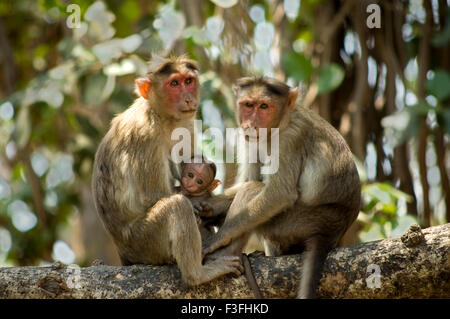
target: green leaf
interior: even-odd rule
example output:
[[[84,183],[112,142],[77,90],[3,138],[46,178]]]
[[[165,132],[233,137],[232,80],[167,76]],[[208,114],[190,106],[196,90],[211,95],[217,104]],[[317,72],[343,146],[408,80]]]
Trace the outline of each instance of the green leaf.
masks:
[[[386,204],[382,206],[383,213],[384,212],[390,215],[395,216],[397,211],[397,206],[393,204]]]
[[[297,81],[304,82],[308,81],[311,76],[313,71],[313,67],[310,61],[302,53],[298,53],[291,51],[283,55],[282,62],[282,66],[284,70],[288,76],[293,78]]]
[[[432,38],[432,45],[436,47],[442,47],[448,43],[450,42],[450,23],[448,23],[444,29],[439,33]]]
[[[307,30],[302,31],[298,38],[296,39],[300,39],[306,42],[312,41],[314,37],[314,34],[310,31],[312,30],[307,29]]]
[[[431,41],[433,46],[438,47],[442,47],[450,42],[450,8],[447,7],[446,14],[446,24],[441,30],[441,31],[434,36]]]
[[[378,187],[388,193],[393,197],[397,199],[402,199],[408,202],[409,202],[412,200],[411,196],[397,189],[391,185],[386,183],[376,183]]]
[[[450,107],[447,107],[437,113],[437,121],[440,127],[441,126],[447,134],[450,134]]]
[[[372,199],[371,199],[368,204],[364,206],[363,211],[365,212],[369,212],[375,207],[378,202],[378,200]]]
[[[433,78],[426,81],[426,87],[428,92],[435,96],[440,102],[450,97],[450,73],[444,70],[436,70]]]
[[[318,81],[318,93],[323,94],[328,93],[339,87],[343,80],[345,75],[343,68],[337,64],[331,63],[320,70]]]
[[[381,203],[386,204],[392,204],[391,199],[388,193],[381,189],[380,188],[378,183],[373,183],[375,184],[366,185],[363,189],[364,193],[365,193],[374,198],[378,199]]]
[[[139,3],[135,1],[125,1],[119,10],[120,14],[127,20],[132,22],[138,20],[140,16],[141,12],[141,10],[139,6]]]

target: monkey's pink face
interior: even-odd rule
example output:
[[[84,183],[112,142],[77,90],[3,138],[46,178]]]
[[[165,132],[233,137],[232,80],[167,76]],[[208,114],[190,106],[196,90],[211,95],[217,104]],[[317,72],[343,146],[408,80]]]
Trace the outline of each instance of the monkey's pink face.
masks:
[[[239,113],[241,121],[240,127],[245,130],[251,128],[256,129],[257,139],[259,139],[259,128],[268,128],[267,132],[270,133],[270,129],[274,127],[277,123],[278,113],[277,105],[269,99],[263,98],[255,99],[247,98],[238,100]]]
[[[196,76],[191,73],[187,73],[183,74],[179,73],[175,73],[170,75],[163,85],[163,91],[165,94],[166,104],[169,108],[168,113],[177,119],[184,119],[192,117],[196,112],[198,104],[198,80]]]
[[[181,181],[181,187],[183,192],[193,195],[201,195],[205,193],[210,185],[214,179],[214,177],[211,172],[207,165],[201,164],[186,164],[182,174]]]

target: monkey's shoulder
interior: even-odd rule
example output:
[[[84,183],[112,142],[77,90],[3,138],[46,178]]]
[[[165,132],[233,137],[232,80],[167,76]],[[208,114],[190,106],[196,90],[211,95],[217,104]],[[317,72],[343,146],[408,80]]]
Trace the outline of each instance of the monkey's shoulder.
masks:
[[[120,113],[113,118],[111,125],[110,132],[114,132],[113,135],[119,138],[124,139],[136,137],[150,137],[158,135],[158,130],[159,128],[156,124],[157,120],[153,118],[151,112],[144,107],[141,103],[136,104],[138,105],[133,105],[121,113]]]
[[[328,149],[349,151],[348,145],[342,135],[327,121],[318,114],[311,110],[304,107],[298,107],[292,114],[289,128],[291,128],[290,135],[300,143],[304,147],[308,145],[316,149],[321,146]]]

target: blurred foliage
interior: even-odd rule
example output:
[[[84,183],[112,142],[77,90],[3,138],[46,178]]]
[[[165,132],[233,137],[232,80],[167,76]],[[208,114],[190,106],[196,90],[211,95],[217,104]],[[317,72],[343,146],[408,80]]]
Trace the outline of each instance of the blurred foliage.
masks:
[[[382,183],[369,181],[367,172],[362,163],[357,159],[355,159],[362,185],[362,207],[357,219],[362,227],[358,237],[361,242],[365,242],[387,238],[401,237],[411,225],[418,223],[417,217],[408,214],[406,204],[412,200],[411,196],[397,189],[387,182]]]
[[[3,68],[15,66],[16,76],[3,79],[0,87],[14,87],[13,92],[0,92],[0,264],[34,264],[55,259],[68,263],[75,261],[72,249],[63,242],[68,241],[67,230],[71,216],[76,212],[86,214],[95,212],[83,210],[82,191],[90,187],[91,169],[96,148],[107,129],[112,116],[124,110],[134,100],[133,79],[146,73],[146,62],[153,53],[186,52],[201,64],[201,111],[197,113],[207,127],[234,127],[234,100],[231,84],[239,76],[246,74],[286,75],[288,83],[295,85],[300,82],[317,85],[319,97],[338,90],[347,80],[350,67],[333,62],[313,64],[310,51],[304,49],[317,39],[315,8],[326,1],[321,0],[247,1],[245,8],[233,0],[204,0],[199,10],[206,17],[205,21],[188,21],[185,13],[190,1],[134,1],[130,0],[76,1],[81,13],[78,28],[69,28],[67,22],[77,23],[76,11],[68,11],[67,1],[58,0],[8,0],[0,2],[0,22],[6,31],[13,54],[12,61],[6,61],[7,54],[2,54]],[[437,123],[450,133],[450,74],[446,69],[431,70],[426,85],[427,93],[431,98],[407,106],[381,120],[387,136],[396,146],[416,135],[422,118],[434,114]],[[369,240],[399,235],[415,219],[406,214],[404,204],[411,198],[388,183],[373,183],[363,178],[364,207],[360,219],[364,226],[360,239]],[[450,40],[450,25],[447,20],[445,27],[431,39],[435,47],[446,46]],[[293,40],[288,46],[284,45],[281,53],[275,50],[283,43],[278,37],[280,28]],[[285,7],[287,20],[283,25],[278,20],[275,2]],[[410,37],[415,40],[420,34],[420,24],[412,19]],[[211,139],[207,135],[203,142],[204,149],[211,149]],[[280,59],[280,68],[273,61],[278,55]],[[78,256],[77,262],[82,263],[87,261]],[[416,84],[411,80],[409,84],[412,89]]]
[[[411,200],[410,196],[400,191],[387,183],[372,183],[363,185],[362,192],[364,206],[357,219],[362,223],[363,228],[359,235],[362,242],[377,240],[385,238],[393,238],[402,236],[412,224],[417,224],[418,220],[413,216],[406,214],[406,202]]]

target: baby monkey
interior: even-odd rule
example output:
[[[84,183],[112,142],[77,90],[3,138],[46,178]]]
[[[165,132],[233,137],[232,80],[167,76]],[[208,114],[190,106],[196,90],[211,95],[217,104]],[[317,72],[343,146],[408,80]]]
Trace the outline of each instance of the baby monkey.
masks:
[[[181,185],[176,189],[190,199],[193,206],[200,232],[203,240],[210,236],[214,231],[213,226],[220,226],[223,222],[234,196],[216,195],[212,193],[221,183],[219,180],[215,179],[217,169],[215,164],[202,156],[193,156],[190,163],[183,162],[181,165],[182,170],[181,175]]]
[[[195,156],[191,159],[191,163],[181,163],[182,170],[181,175],[181,185],[178,189],[182,194],[189,198],[193,206],[195,215],[203,243],[211,239],[215,232],[214,227],[220,227],[224,221],[228,210],[234,198],[234,195],[215,195],[211,192],[221,184],[220,180],[215,179],[217,169],[215,164],[202,156]],[[262,299],[262,294],[257,284],[248,259],[245,254],[243,257],[244,273],[254,294],[255,298]]]

